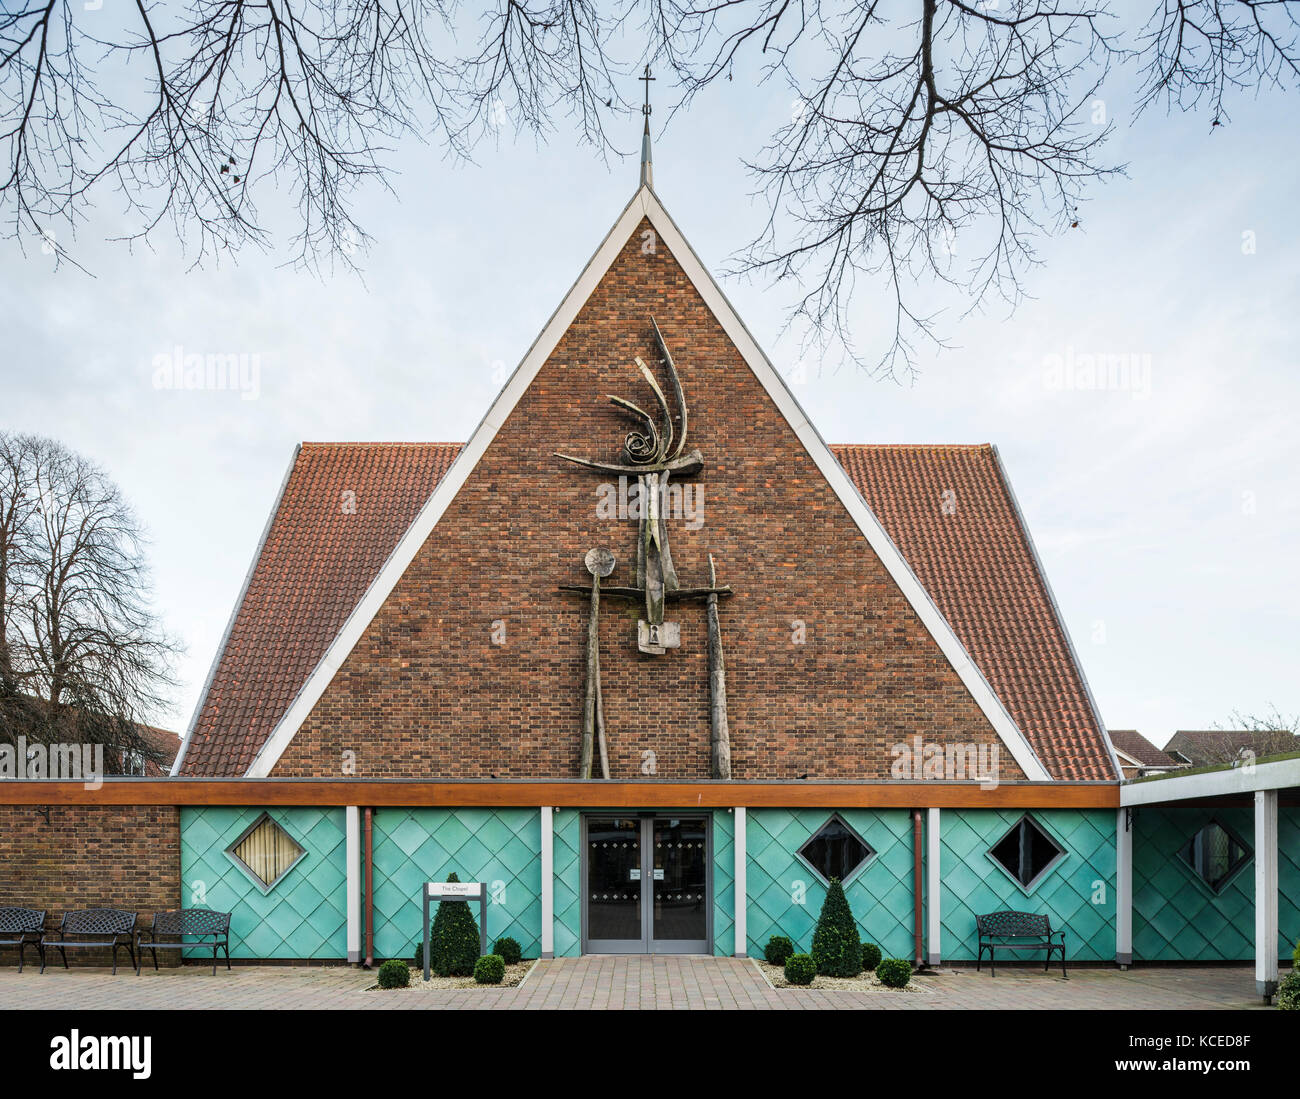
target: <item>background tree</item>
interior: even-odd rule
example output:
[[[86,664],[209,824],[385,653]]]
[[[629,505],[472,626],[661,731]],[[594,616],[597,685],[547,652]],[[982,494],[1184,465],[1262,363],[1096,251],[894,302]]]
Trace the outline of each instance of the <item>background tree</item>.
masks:
[[[117,488],[97,466],[55,441],[41,437],[0,433],[0,676],[0,738],[13,743],[22,734],[32,743],[103,743],[107,770],[121,773],[128,758],[158,762],[161,754],[144,731],[150,717],[164,706],[166,689],[174,684],[170,668],[175,649],[150,606],[150,582],[139,524]]]
[[[134,238],[147,238],[168,221],[202,259],[272,238],[253,196],[287,196],[296,208],[296,255],[305,262],[354,254],[365,237],[350,210],[358,183],[384,176],[384,155],[401,137],[432,137],[457,159],[506,125],[544,139],[563,117],[600,153],[617,152],[609,125],[636,108],[621,95],[645,57],[669,69],[679,88],[678,109],[724,77],[784,82],[794,99],[790,119],[750,163],[769,206],[766,223],[736,258],[735,270],[794,281],[802,295],[792,317],[807,338],[833,342],[863,364],[893,375],[911,370],[917,339],[940,340],[931,306],[936,285],[950,287],[972,310],[991,301],[1019,302],[1038,240],[1079,225],[1078,206],[1091,184],[1121,170],[1102,156],[1110,114],[1097,93],[1115,65],[1135,87],[1133,111],[1156,105],[1206,112],[1208,128],[1228,122],[1232,97],[1272,85],[1291,91],[1300,83],[1299,0],[910,0],[801,3],[753,0],[698,4],[677,0],[498,0],[482,15],[436,0],[192,0],[186,5],[145,0],[93,8],[79,0],[18,0],[0,14],[0,204],[14,236],[69,257],[60,235],[77,225],[94,195],[115,189],[128,206]],[[847,321],[858,283],[892,293],[894,323],[881,348],[858,350]]]
[[[1266,711],[1256,712],[1234,711],[1227,723],[1214,725],[1212,741],[1207,750],[1217,763],[1231,763],[1240,758],[1243,749],[1249,749],[1257,757],[1300,751],[1300,715],[1285,716],[1276,706],[1271,706]]]

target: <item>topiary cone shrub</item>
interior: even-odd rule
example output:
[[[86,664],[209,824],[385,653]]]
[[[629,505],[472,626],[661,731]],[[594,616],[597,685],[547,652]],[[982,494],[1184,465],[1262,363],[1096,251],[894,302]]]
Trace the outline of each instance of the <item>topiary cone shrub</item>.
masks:
[[[506,965],[517,965],[522,959],[522,950],[520,944],[512,937],[503,937],[498,939],[494,945],[492,953],[502,958]]]
[[[876,968],[876,977],[886,986],[892,988],[903,988],[909,983],[912,973],[911,963],[903,959],[887,958],[880,961]]]
[[[404,960],[392,959],[382,963],[378,971],[378,984],[381,989],[388,989],[408,987],[410,980],[410,970],[408,965]]]
[[[479,957],[473,967],[473,977],[477,984],[499,984],[503,981],[505,970],[505,961],[501,956],[493,954]]]
[[[431,930],[431,970],[439,976],[470,976],[480,955],[480,938],[478,928],[467,901],[442,899],[439,903]],[[458,876],[453,872],[447,878],[447,882],[459,882]]]
[[[771,936],[765,948],[765,959],[768,964],[774,966],[783,965],[795,952],[794,947],[790,939],[784,936]]]
[[[814,933],[811,952],[819,974],[836,977],[854,977],[862,972],[862,946],[856,923],[839,879],[832,878]]]
[[[864,971],[874,972],[882,959],[882,952],[876,944],[871,943],[867,943],[862,945],[862,967]]]
[[[802,986],[811,985],[818,971],[816,963],[811,955],[805,954],[793,954],[785,961],[784,972],[785,979],[792,985],[798,985]]]

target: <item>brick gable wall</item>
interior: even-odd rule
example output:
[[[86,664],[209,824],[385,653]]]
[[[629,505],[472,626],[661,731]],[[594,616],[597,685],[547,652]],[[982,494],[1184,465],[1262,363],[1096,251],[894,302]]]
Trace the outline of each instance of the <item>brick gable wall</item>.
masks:
[[[609,392],[651,407],[653,399],[633,367],[634,356],[656,361],[650,315],[657,319],[679,368],[690,413],[690,443],[704,454],[705,470],[688,482],[703,486],[703,526],[691,531],[682,517],[670,521],[671,550],[682,586],[707,583],[709,552],[737,595],[721,604],[735,779],[889,778],[891,746],[919,734],[929,742],[1000,743],[995,733],[802,446],[662,241],[647,255],[642,222],[542,368],[272,772],[276,776],[334,776],[354,759],[357,777],[575,777],[582,720],[586,598],[557,591],[558,584],[587,582],[582,556],[595,545],[613,549],[619,565],[607,584],[632,584],[636,521],[597,518],[597,488],[605,476],[556,459],[554,451],[614,461],[629,424],[605,399]],[[654,773],[664,777],[707,777],[709,734],[705,613],[699,603],[670,604],[667,617],[681,623],[682,647],[658,658],[636,652],[637,605],[602,600],[600,651],[612,777],[643,775],[653,752]],[[1024,777],[1005,747],[1000,753],[1003,779]]]

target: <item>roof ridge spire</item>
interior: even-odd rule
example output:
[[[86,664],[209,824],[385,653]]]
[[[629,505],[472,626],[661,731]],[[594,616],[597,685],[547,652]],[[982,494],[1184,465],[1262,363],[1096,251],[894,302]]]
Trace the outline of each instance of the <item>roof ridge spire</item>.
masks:
[[[649,120],[651,112],[649,83],[655,79],[651,74],[651,69],[648,62],[644,69],[644,76],[637,78],[645,82],[645,100],[642,110],[644,117],[644,126],[642,144],[640,172],[640,186],[649,188],[653,191],[653,169]]]

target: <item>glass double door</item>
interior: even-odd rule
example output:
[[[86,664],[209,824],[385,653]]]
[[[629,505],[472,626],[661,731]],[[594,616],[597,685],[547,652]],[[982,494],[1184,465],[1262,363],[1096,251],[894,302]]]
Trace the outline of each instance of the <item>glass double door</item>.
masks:
[[[659,815],[589,815],[583,821],[584,951],[588,953],[709,953],[711,948],[709,915],[711,899],[708,816]]]

